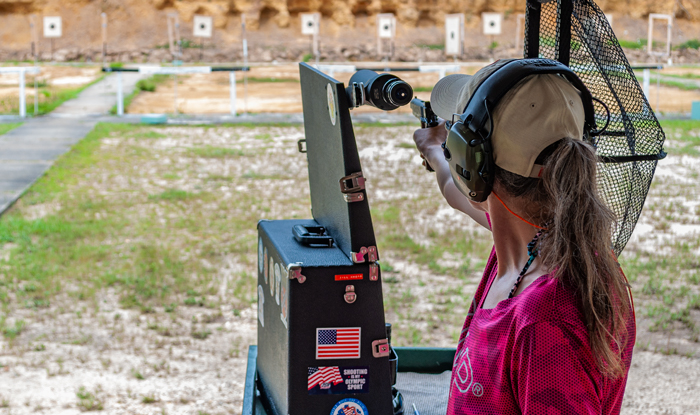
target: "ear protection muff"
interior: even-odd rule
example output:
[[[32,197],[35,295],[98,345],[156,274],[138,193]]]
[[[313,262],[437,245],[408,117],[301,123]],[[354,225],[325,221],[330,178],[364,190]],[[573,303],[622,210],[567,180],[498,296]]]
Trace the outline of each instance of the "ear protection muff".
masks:
[[[453,120],[446,141],[443,145],[444,155],[449,164],[451,176],[457,188],[473,202],[484,202],[492,191],[495,169],[491,140],[491,134],[493,127],[491,112],[506,93],[519,82],[528,76],[538,74],[559,74],[566,78],[572,85],[580,91],[585,114],[584,139],[590,142],[595,135],[599,135],[601,131],[596,131],[595,114],[591,93],[576,74],[563,63],[547,59],[518,59],[507,63],[492,73],[480,84],[472,95],[464,111],[457,121]]]

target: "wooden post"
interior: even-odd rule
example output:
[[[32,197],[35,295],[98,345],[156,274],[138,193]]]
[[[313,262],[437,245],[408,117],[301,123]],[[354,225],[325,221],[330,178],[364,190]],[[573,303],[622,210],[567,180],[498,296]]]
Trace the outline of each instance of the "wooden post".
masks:
[[[107,16],[105,12],[101,13],[101,21],[102,43],[102,64],[104,68],[105,66],[106,58],[106,54],[107,32]]]

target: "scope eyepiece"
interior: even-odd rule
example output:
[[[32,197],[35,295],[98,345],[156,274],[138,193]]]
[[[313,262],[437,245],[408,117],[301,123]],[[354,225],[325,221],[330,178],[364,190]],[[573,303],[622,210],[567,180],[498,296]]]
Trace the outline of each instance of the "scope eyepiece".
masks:
[[[409,84],[394,75],[388,73],[378,74],[372,70],[362,69],[355,73],[351,78],[346,93],[348,97],[350,108],[356,108],[365,104],[387,111],[393,110],[409,103],[413,97],[413,89]]]

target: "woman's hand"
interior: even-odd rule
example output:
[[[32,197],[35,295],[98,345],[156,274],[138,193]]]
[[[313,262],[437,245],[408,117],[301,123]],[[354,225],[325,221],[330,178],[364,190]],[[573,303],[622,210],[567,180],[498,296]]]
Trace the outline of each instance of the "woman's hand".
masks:
[[[438,126],[430,128],[422,128],[415,131],[413,137],[415,143],[423,159],[434,169],[439,187],[443,196],[451,207],[464,213],[471,217],[478,223],[490,230],[490,226],[487,218],[485,212],[474,207],[469,201],[457,188],[452,179],[449,168],[449,163],[445,160],[443,150],[441,146],[447,138],[448,132],[445,128],[445,121],[441,119]]]
[[[447,131],[444,126],[446,122],[440,118],[440,122],[437,126],[429,128],[422,128],[415,131],[413,135],[413,138],[422,158],[428,162],[433,169],[437,168],[439,164],[446,164],[441,146],[445,142],[447,135]]]

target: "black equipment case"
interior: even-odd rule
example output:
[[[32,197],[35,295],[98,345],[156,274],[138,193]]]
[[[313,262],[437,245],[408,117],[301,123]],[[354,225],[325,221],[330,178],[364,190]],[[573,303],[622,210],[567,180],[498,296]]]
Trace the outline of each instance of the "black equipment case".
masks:
[[[300,70],[306,139],[299,142],[299,150],[307,153],[313,220],[293,220],[259,221],[258,314],[257,374],[262,404],[269,415],[349,414],[366,415],[389,415],[394,413],[392,402],[392,374],[389,361],[391,352],[385,326],[380,271],[374,233],[344,85],[308,65],[301,63]]]

